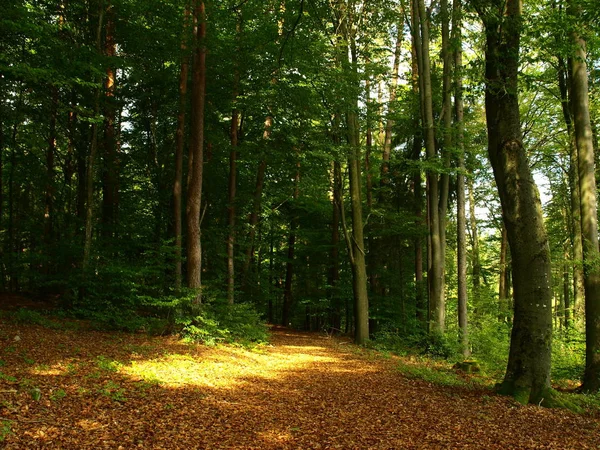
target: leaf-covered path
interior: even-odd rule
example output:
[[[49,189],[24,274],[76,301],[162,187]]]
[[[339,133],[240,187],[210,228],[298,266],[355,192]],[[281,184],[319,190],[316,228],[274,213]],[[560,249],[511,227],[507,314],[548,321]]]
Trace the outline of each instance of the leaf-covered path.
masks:
[[[5,437],[0,446],[10,449],[82,449],[121,448],[168,449],[255,448],[259,449],[362,448],[399,449],[428,448],[476,448],[487,449],[526,448],[600,448],[600,421],[565,411],[523,406],[489,392],[434,386],[420,380],[408,379],[395,369],[399,361],[358,349],[347,342],[320,335],[280,330],[274,331],[271,346],[252,351],[231,347],[210,348],[184,345],[172,338],[151,338],[146,336],[83,331],[55,330],[34,326],[18,326],[0,322],[0,400],[0,435]]]

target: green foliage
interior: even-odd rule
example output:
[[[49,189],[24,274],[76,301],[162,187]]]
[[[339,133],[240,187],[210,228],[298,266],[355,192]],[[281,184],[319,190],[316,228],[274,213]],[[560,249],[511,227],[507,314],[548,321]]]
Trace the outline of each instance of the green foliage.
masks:
[[[12,433],[12,421],[8,420],[1,420],[0,423],[0,442],[4,441],[8,435]]]
[[[191,317],[178,319],[178,323],[183,326],[181,333],[186,340],[212,345],[219,343],[238,343],[244,345],[254,345],[267,342],[268,338],[268,330],[265,324],[252,306],[247,304],[239,304],[229,305],[213,304],[202,307],[199,313]]]
[[[102,388],[99,389],[99,393],[117,402],[126,402],[127,400],[125,393],[126,391],[117,383],[111,380],[109,380],[104,384]]]
[[[120,362],[107,359],[107,358],[101,355],[96,358],[96,364],[99,369],[106,371],[113,372],[117,372],[120,368],[122,365]]]
[[[24,308],[20,308],[12,314],[12,318],[16,323],[23,324],[31,324],[43,326],[47,328],[60,328],[59,324],[51,320],[45,315],[37,311],[29,309]]]
[[[472,351],[473,355],[481,364],[483,371],[489,375],[497,378],[501,377],[507,365],[510,340],[510,326],[504,322],[500,322],[496,317],[490,317],[483,320],[476,326],[472,327],[470,331],[470,341],[472,344]]]
[[[476,382],[471,379],[467,381],[451,370],[434,367],[431,367],[422,363],[420,364],[407,364],[401,363],[398,367],[399,372],[409,378],[420,379],[433,384],[451,387],[463,387],[472,388]]]
[[[62,399],[67,395],[64,389],[60,389],[53,391],[50,395],[50,400],[54,401],[58,401]]]
[[[582,379],[585,365],[585,335],[572,328],[565,332],[555,332],[552,344],[552,378],[554,382],[568,384],[568,382],[578,381]]]
[[[0,380],[5,380],[9,382],[17,382],[17,380],[15,377],[8,375],[7,375],[2,372],[0,372]]]

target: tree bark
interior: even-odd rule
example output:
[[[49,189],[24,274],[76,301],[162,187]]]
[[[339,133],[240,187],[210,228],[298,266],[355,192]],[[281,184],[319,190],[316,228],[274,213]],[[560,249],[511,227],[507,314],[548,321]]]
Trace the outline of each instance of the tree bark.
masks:
[[[440,196],[439,182],[437,170],[430,169],[427,174],[428,200],[428,220],[431,258],[429,264],[428,282],[429,286],[429,318],[430,334],[443,334],[445,326],[444,270],[445,262],[443,252],[443,244],[441,239]],[[435,140],[430,62],[429,43],[429,22],[423,0],[417,0],[420,21],[421,57],[417,59],[423,64],[419,67],[419,76],[422,80],[421,84],[423,95],[423,127],[425,131],[425,144],[427,160],[433,165],[437,164],[439,159],[437,154]]]
[[[486,87],[485,100],[488,135],[488,152],[499,193],[514,269],[514,318],[508,364],[504,379],[499,389],[501,393],[512,395],[522,403],[548,403],[550,392],[550,367],[552,328],[552,290],[549,246],[543,218],[540,197],[529,167],[525,150],[523,146],[520,122],[518,95],[518,76],[521,21],[521,5],[519,0],[495,0],[488,3],[489,7],[485,12],[477,1],[472,2],[478,9],[485,26],[486,40]]]
[[[583,245],[581,227],[581,215],[577,143],[576,145],[575,134],[573,128],[573,121],[569,91],[571,83],[569,71],[567,65],[572,68],[572,59],[567,63],[563,58],[558,57],[558,79],[561,98],[561,103],[564,120],[566,125],[569,138],[569,169],[568,174],[570,198],[570,212],[569,216],[570,222],[570,238],[572,250],[573,294],[573,301],[571,306],[574,317],[577,310],[583,309],[585,296],[583,269]]]
[[[186,5],[184,12],[183,35],[181,45],[182,57],[180,69],[179,84],[179,109],[177,119],[175,158],[175,172],[173,188],[173,204],[174,224],[175,246],[175,287],[176,291],[180,291],[182,284],[182,211],[183,157],[185,142],[185,127],[187,103],[187,94],[189,63],[189,57],[187,54],[187,35],[190,25],[190,18],[191,12],[188,4]]]
[[[233,304],[235,300],[235,263],[234,259],[235,237],[235,227],[236,211],[235,207],[236,195],[237,173],[237,151],[239,136],[239,125],[240,115],[236,104],[239,93],[239,85],[240,75],[238,66],[236,63],[234,71],[233,100],[233,106],[230,131],[230,161],[228,191],[228,204],[227,211],[228,223],[227,254],[227,298],[229,304]],[[236,28],[236,32],[238,37],[241,32],[242,22],[241,14],[240,12]]]
[[[56,126],[58,110],[59,94],[57,86],[50,86],[51,96],[51,106],[49,130],[48,142],[46,154],[46,168],[47,174],[45,196],[44,221],[44,235],[43,239],[46,247],[45,251],[49,252],[49,247],[53,241],[54,197],[54,165],[56,150]],[[48,273],[51,262],[50,254],[44,270]]]
[[[581,212],[581,225],[583,240],[584,279],[585,299],[586,331],[586,364],[584,373],[582,389],[586,392],[595,392],[600,390],[600,267],[598,261],[600,257],[598,237],[597,196],[594,163],[594,147],[590,117],[588,91],[588,79],[586,59],[586,42],[575,30],[572,35],[572,39],[575,46],[575,53],[572,64],[571,88],[574,131],[578,154],[578,164]],[[574,15],[576,11],[569,11]]]
[[[194,302],[199,305],[202,301],[201,292],[201,272],[202,268],[201,253],[201,206],[203,171],[204,145],[204,118],[206,79],[206,48],[205,44],[206,32],[205,2],[201,0],[195,0],[194,19],[196,23],[195,44],[192,80],[193,84],[192,93],[191,121],[190,130],[191,138],[189,156],[189,163],[186,212],[187,230],[187,275],[188,287],[198,290]]]
[[[361,155],[358,114],[359,86],[357,67],[357,56],[354,33],[350,21],[353,15],[353,9],[343,0],[335,0],[335,7],[338,23],[336,29],[338,40],[337,59],[345,76],[349,82],[349,87],[344,98],[347,138],[349,146],[348,165],[350,184],[350,194],[352,213],[352,233],[349,237],[346,228],[346,234],[352,270],[354,301],[354,342],[360,345],[364,344],[369,337],[368,299],[365,246],[364,242],[362,208]],[[352,55],[352,61],[348,55],[349,49]]]
[[[462,38],[461,34],[462,18],[461,4],[459,0],[454,0],[452,18],[453,43],[456,47],[454,54],[454,80],[455,110],[456,144],[459,153],[458,158],[457,191],[457,261],[458,283],[458,319],[460,334],[460,341],[462,354],[466,358],[470,356],[468,332],[467,301],[468,303],[467,287],[466,229],[465,166],[464,141],[464,115],[462,75]]]
[[[392,141],[392,130],[395,122],[391,116],[391,110],[394,106],[394,102],[396,101],[399,75],[400,60],[402,45],[403,27],[399,22],[397,32],[393,63],[392,76],[390,86],[389,98],[388,117],[386,120],[383,147],[383,153],[381,171],[381,185],[386,186],[389,182],[389,175]]]
[[[102,232],[104,236],[114,236],[116,223],[117,207],[118,173],[116,149],[115,128],[115,123],[116,111],[114,103],[115,89],[115,69],[110,66],[106,69],[106,75],[104,85],[104,94],[105,98],[104,113],[104,138],[102,142],[103,146],[104,168],[102,183],[102,217],[103,225]],[[106,10],[106,27],[104,47],[104,55],[108,58],[112,58],[116,55],[115,28],[115,24],[113,14],[113,6],[110,0],[109,0]]]
[[[290,230],[288,238],[288,249],[286,265],[286,271],[284,289],[284,295],[282,309],[282,324],[285,326],[291,325],[290,316],[293,300],[293,292],[292,288],[294,272],[294,261],[296,234],[296,230],[298,226],[298,218],[295,211],[292,211],[292,217],[290,223]],[[296,172],[294,180],[294,188],[293,199],[297,201],[299,193],[300,171],[300,162],[297,162],[296,167]]]
[[[341,332],[341,304],[338,291],[339,291],[340,271],[339,265],[340,219],[342,203],[342,187],[341,166],[338,160],[332,163],[332,187],[333,195],[332,204],[333,208],[332,215],[332,226],[330,262],[330,274],[329,279],[331,304],[330,305],[331,314],[330,315],[330,325],[333,331]],[[336,144],[339,145],[340,141],[338,137]]]

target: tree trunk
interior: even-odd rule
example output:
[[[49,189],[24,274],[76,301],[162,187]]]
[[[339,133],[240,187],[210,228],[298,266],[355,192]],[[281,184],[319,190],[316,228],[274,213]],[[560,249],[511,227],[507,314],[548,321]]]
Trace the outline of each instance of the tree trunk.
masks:
[[[193,85],[192,92],[191,119],[190,132],[191,138],[189,156],[189,163],[186,212],[187,230],[187,275],[188,287],[198,290],[194,302],[199,305],[202,299],[200,290],[201,286],[201,222],[200,218],[201,206],[204,147],[204,115],[206,80],[206,48],[205,44],[206,28],[205,3],[201,0],[195,0],[194,19],[197,25],[192,78]]]
[[[467,303],[467,268],[466,245],[466,213],[465,180],[464,127],[463,120],[464,116],[462,76],[462,41],[461,30],[462,20],[461,16],[462,12],[460,1],[454,0],[453,5],[452,22],[453,40],[456,47],[454,54],[454,71],[455,118],[456,132],[456,146],[458,150],[457,199],[457,261],[458,283],[458,319],[460,334],[460,341],[462,353],[465,358],[470,356],[468,336]]]
[[[361,177],[361,154],[358,115],[359,85],[357,69],[357,53],[351,20],[354,12],[344,0],[337,0],[335,10],[338,22],[336,29],[338,39],[337,58],[343,72],[349,83],[344,104],[346,120],[347,138],[349,146],[348,165],[350,184],[350,195],[352,211],[352,236],[348,236],[347,227],[344,226],[352,270],[354,302],[354,342],[362,346],[369,338],[368,297],[365,247],[364,242],[361,192],[362,188]],[[348,55],[349,49],[352,55],[351,62]]]
[[[52,96],[48,142],[46,154],[46,168],[47,174],[45,196],[44,221],[44,232],[43,239],[45,246],[45,251],[49,252],[49,247],[52,243],[53,239],[53,234],[54,204],[53,200],[54,196],[54,163],[56,151],[56,126],[58,111],[59,94],[57,86],[51,86],[50,89]],[[49,273],[51,258],[47,252],[48,260],[45,265],[45,272]]]
[[[429,170],[427,175],[428,199],[428,218],[431,258],[429,264],[428,282],[429,286],[429,317],[430,333],[437,334],[443,334],[445,326],[444,270],[445,262],[443,252],[443,244],[441,238],[439,182],[437,170]],[[429,46],[429,22],[423,0],[417,0],[420,20],[421,56],[418,60],[423,63],[419,68],[419,76],[422,80],[420,84],[423,92],[423,127],[425,131],[425,144],[427,160],[433,165],[437,164],[438,158],[436,150],[434,125]]]
[[[240,115],[236,104],[239,93],[239,81],[240,79],[239,68],[236,63],[234,76],[233,97],[233,105],[230,133],[230,142],[231,146],[230,153],[230,164],[228,190],[228,203],[227,212],[228,222],[227,253],[227,295],[228,303],[233,305],[235,298],[235,267],[234,258],[235,236],[235,224],[236,212],[235,208],[237,176],[237,151],[239,135],[239,121]],[[237,25],[236,30],[238,37],[241,32],[241,13]]]
[[[571,307],[574,315],[576,310],[583,309],[585,296],[583,276],[583,246],[581,228],[581,213],[577,147],[573,125],[573,121],[569,94],[570,76],[567,65],[572,68],[572,59],[567,63],[563,58],[558,57],[558,79],[561,98],[561,103],[563,115],[569,137],[569,170],[568,174],[570,198],[570,236],[572,251],[573,293],[573,303]]]
[[[386,186],[389,182],[389,168],[391,155],[392,139],[392,130],[394,125],[394,121],[391,116],[392,110],[395,107],[394,102],[396,101],[397,93],[397,87],[399,75],[400,60],[402,45],[403,27],[399,22],[398,27],[394,55],[392,76],[390,85],[388,115],[386,122],[383,146],[383,160],[381,168],[381,185]]]
[[[296,233],[296,230],[298,226],[298,219],[296,211],[292,210],[292,218],[290,224],[290,230],[288,238],[288,249],[286,265],[286,272],[284,288],[284,294],[282,310],[282,324],[285,326],[291,325],[290,318],[291,309],[293,301],[293,293],[292,289],[294,270],[294,260]],[[297,162],[296,168],[296,172],[294,180],[294,188],[293,199],[297,201],[299,193],[300,169],[300,162]],[[296,206],[294,203],[294,209]]]
[[[597,196],[594,165],[594,147],[590,117],[588,91],[588,78],[586,60],[586,42],[577,32],[573,32],[572,39],[576,49],[572,64],[571,88],[575,138],[578,152],[578,164],[581,210],[581,224],[583,240],[584,279],[585,299],[586,331],[586,363],[582,389],[587,392],[595,392],[600,390],[600,267],[597,260],[600,256],[598,238]]]
[[[521,5],[519,0],[496,0],[489,11],[480,13],[484,22],[486,35],[486,87],[485,100],[488,135],[488,152],[499,193],[514,269],[514,318],[508,364],[505,376],[500,388],[501,393],[512,395],[522,403],[549,403],[552,326],[552,290],[549,246],[543,219],[540,197],[529,167],[522,141],[518,97],[518,77],[521,18]]]
[[[339,292],[340,271],[339,267],[340,217],[340,209],[342,206],[342,188],[341,165],[337,160],[332,163],[332,185],[333,197],[332,204],[333,208],[332,215],[332,228],[330,261],[330,274],[329,279],[331,304],[330,306],[331,314],[330,321],[331,331],[341,332],[341,306],[338,290]],[[339,146],[339,138],[337,143]]]
[[[103,227],[102,231],[104,236],[114,236],[116,223],[116,214],[118,175],[115,132],[115,124],[116,110],[114,102],[115,90],[115,69],[112,67],[107,67],[104,85],[105,104],[104,107],[104,133],[103,146],[104,168],[102,183],[102,215]],[[104,55],[108,58],[113,58],[116,53],[116,44],[114,35],[115,29],[115,24],[113,14],[113,7],[110,0],[109,0],[106,10],[106,30],[104,46]]]
[[[82,263],[82,271],[84,279],[84,285],[80,293],[80,297],[85,296],[85,282],[87,278],[91,255],[92,242],[93,220],[94,204],[93,206],[94,192],[94,177],[98,144],[98,125],[95,120],[91,126],[91,133],[90,150],[88,155],[85,176],[86,185],[85,194],[85,224],[84,247]],[[99,10],[98,27],[96,33],[96,49],[99,55],[101,52],[101,34],[103,25],[104,11],[101,6]],[[100,91],[98,88],[95,93],[94,110],[94,120],[98,117],[100,109]]]
[[[174,224],[175,246],[175,287],[176,291],[180,291],[182,284],[182,209],[183,157],[185,141],[185,127],[187,103],[187,92],[189,65],[189,57],[187,54],[187,31],[190,25],[190,10],[189,5],[186,5],[184,12],[183,35],[181,44],[182,58],[180,70],[179,85],[179,109],[177,119],[175,159],[175,172],[173,188],[173,204]]]

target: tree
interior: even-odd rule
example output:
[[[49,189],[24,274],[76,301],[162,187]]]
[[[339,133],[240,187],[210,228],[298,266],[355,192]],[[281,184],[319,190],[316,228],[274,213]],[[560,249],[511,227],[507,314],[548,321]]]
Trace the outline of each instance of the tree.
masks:
[[[187,223],[187,267],[188,287],[197,289],[196,303],[201,303],[201,296],[200,292],[201,284],[202,259],[201,248],[201,211],[202,183],[204,159],[204,137],[206,73],[206,24],[205,5],[202,0],[195,0],[194,11],[194,18],[197,29],[196,34],[193,66],[192,73],[192,102],[190,131],[191,135],[187,189],[186,219]]]
[[[586,59],[586,40],[574,29],[571,36],[575,51],[571,63],[571,102],[573,113],[574,134],[578,153],[578,166],[581,212],[581,227],[583,239],[584,282],[585,296],[586,330],[586,363],[582,387],[584,391],[593,392],[600,390],[600,266],[598,262],[600,257],[598,237],[597,196],[595,176],[594,143],[589,110],[588,87],[588,77]],[[571,4],[571,14],[575,15],[577,8]]]
[[[522,139],[518,94],[518,80],[520,37],[522,24],[520,0],[496,1],[484,1],[472,0],[471,4],[475,7],[485,26],[486,45],[485,60],[486,64],[485,73],[486,85],[485,100],[488,135],[488,153],[496,181],[513,262],[514,320],[507,370],[500,388],[500,392],[512,395],[521,402],[541,403],[549,398],[552,327],[552,301],[550,255],[539,195],[529,167]]]

